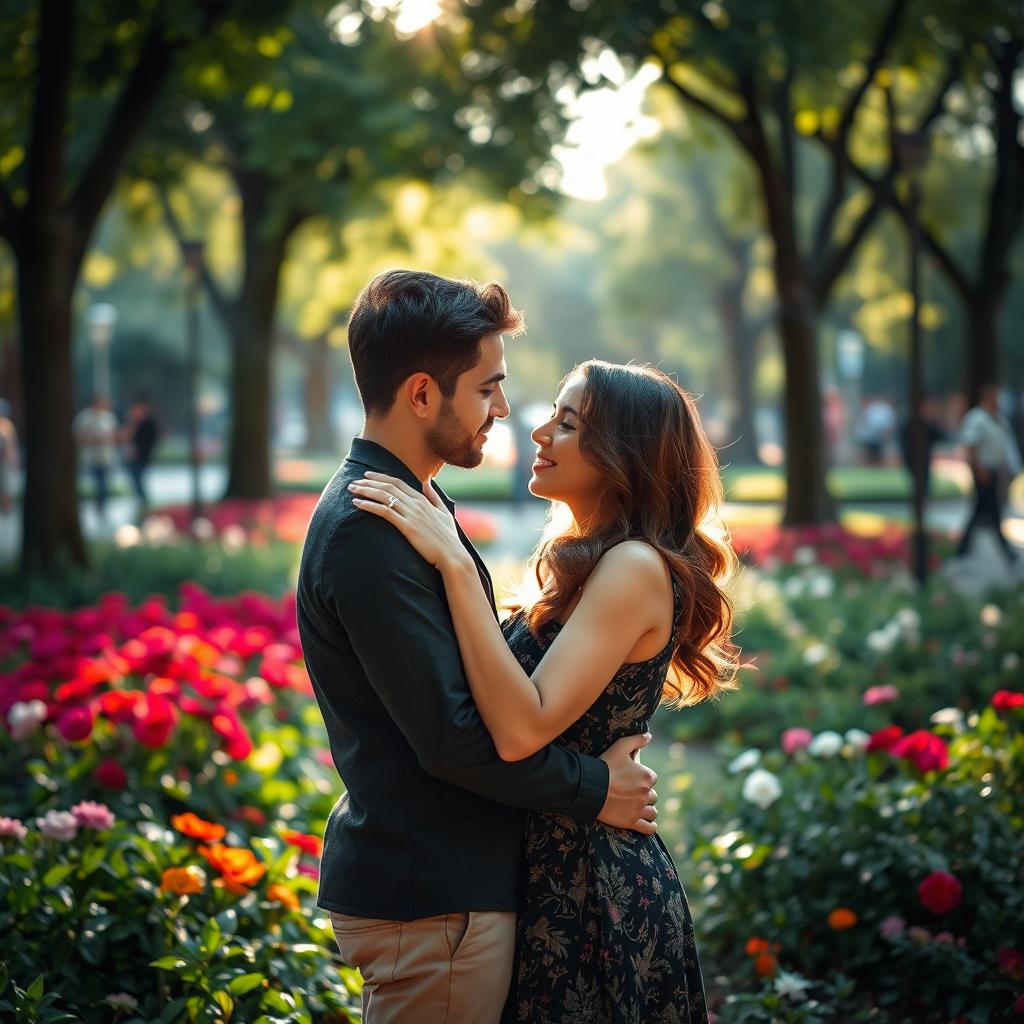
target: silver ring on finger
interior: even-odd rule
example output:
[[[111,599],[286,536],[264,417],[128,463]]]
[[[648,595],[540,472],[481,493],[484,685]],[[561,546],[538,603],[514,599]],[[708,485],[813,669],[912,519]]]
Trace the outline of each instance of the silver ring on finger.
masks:
[[[387,506],[388,510],[392,510],[398,502],[397,496],[391,495],[388,500]]]

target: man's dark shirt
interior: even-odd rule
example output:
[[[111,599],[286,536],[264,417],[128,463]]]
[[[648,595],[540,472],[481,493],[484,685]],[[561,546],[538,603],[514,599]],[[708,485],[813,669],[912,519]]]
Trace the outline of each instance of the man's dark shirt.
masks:
[[[385,447],[356,437],[347,458],[324,491],[312,518],[303,552],[297,590],[297,617],[305,659],[327,729],[333,760],[348,791],[331,812],[324,836],[318,905],[325,909],[363,917],[410,920],[453,911],[516,911],[524,809],[558,811],[585,822],[595,820],[607,795],[608,770],[604,762],[551,745],[521,762],[502,762],[473,702],[464,672],[440,573],[421,558],[392,524],[354,507],[347,485],[369,469],[394,475],[419,490],[417,477]],[[480,570],[482,587],[492,594],[487,570],[460,528],[459,534]],[[455,507],[435,485],[450,511]]]
[[[131,439],[131,459],[132,463],[144,466],[148,465],[151,460],[153,451],[157,441],[159,433],[155,417],[151,414],[147,414],[135,424]]]

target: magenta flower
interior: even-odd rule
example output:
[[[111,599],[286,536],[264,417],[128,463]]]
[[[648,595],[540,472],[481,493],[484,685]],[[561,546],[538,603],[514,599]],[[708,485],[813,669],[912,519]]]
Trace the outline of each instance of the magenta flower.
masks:
[[[90,828],[101,831],[112,827],[116,821],[115,814],[104,804],[93,801],[83,801],[71,808],[71,812],[80,826]]]
[[[94,723],[94,716],[89,706],[75,706],[62,713],[57,722],[57,728],[63,738],[68,741],[78,741],[86,739],[91,735]]]
[[[879,928],[880,934],[887,939],[893,939],[903,934],[905,930],[906,924],[905,920],[901,917],[897,915],[890,915],[881,922]]]
[[[791,727],[784,731],[781,738],[781,745],[784,752],[788,755],[792,755],[809,747],[813,738],[811,731],[802,727]]]

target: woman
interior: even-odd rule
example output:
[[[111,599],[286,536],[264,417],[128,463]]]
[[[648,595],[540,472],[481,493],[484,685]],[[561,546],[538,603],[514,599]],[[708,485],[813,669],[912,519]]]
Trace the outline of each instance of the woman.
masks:
[[[389,520],[441,572],[473,698],[503,760],[520,760],[555,740],[582,752],[598,753],[619,737],[644,731],[659,702],[689,705],[734,685],[735,651],[730,642],[732,605],[721,587],[736,561],[728,545],[701,529],[722,498],[715,454],[700,425],[693,400],[655,367],[588,361],[565,378],[550,420],[531,434],[539,449],[529,490],[569,509],[572,523],[541,543],[533,559],[539,594],[532,603],[517,606],[501,632],[473,564],[456,533],[452,518],[431,488],[427,497],[392,477],[372,473],[353,487],[358,507]],[[504,1020],[544,1024],[702,1022],[707,1020],[702,980],[688,907],[668,851],[659,836],[578,823],[558,814],[531,813],[527,818],[525,900],[518,920],[516,964]]]

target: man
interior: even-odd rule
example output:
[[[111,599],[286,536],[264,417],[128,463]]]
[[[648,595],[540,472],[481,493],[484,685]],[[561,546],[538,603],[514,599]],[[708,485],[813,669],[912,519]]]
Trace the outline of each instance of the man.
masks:
[[[115,466],[118,426],[109,398],[98,394],[88,407],[79,413],[73,422],[73,435],[79,446],[82,462],[93,481],[95,502],[99,521],[104,521],[109,485],[109,475]]]
[[[414,487],[433,486],[451,511],[455,508],[432,479],[445,462],[470,469],[480,463],[488,429],[510,412],[502,388],[505,372],[502,333],[518,334],[523,322],[500,284],[479,285],[396,269],[377,276],[358,297],[349,323],[349,351],[366,417],[364,429],[320,499],[307,535],[298,580],[297,613],[306,663],[326,723],[332,755],[348,791],[332,812],[325,831],[318,905],[329,912],[343,958],[361,970],[366,1024],[494,1024],[500,1016],[511,978],[523,816],[520,809],[545,810],[654,833],[654,773],[630,758],[650,736],[622,739],[597,760],[552,745],[520,762],[501,761],[471,699],[440,577],[388,523],[355,509],[346,486],[369,468],[398,476]],[[460,530],[479,570],[481,586],[494,598],[487,569]]]
[[[1018,557],[1002,530],[1002,496],[1009,483],[1021,470],[1021,455],[1008,420],[999,411],[999,390],[996,385],[988,384],[980,388],[978,405],[967,413],[961,427],[960,437],[968,452],[968,459],[975,485],[975,505],[958,547],[957,556],[964,556],[968,551],[972,532],[979,525],[988,525],[994,528],[997,539],[1009,564],[1016,567]]]
[[[159,435],[159,427],[147,397],[138,395],[130,410],[129,421],[124,430],[123,438],[127,445],[126,467],[132,479],[138,499],[140,516],[148,506],[148,499],[145,487],[145,478]]]

